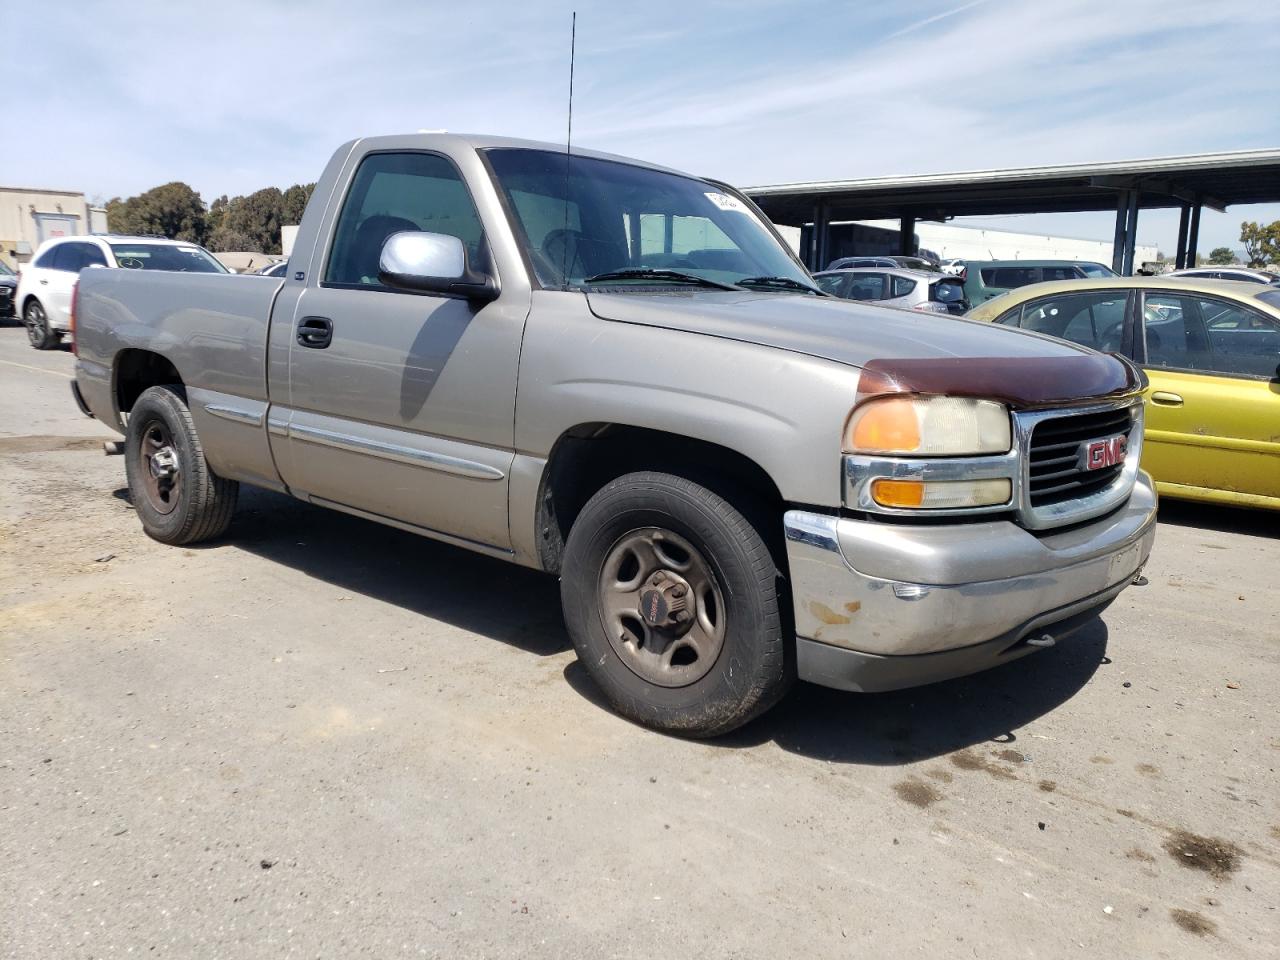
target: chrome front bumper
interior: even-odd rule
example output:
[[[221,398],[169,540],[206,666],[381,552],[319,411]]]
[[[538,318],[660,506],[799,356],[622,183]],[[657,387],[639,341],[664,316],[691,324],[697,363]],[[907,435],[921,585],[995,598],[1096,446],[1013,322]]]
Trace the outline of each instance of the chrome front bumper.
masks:
[[[1086,622],[1131,582],[1148,558],[1154,538],[1157,497],[1150,477],[1140,471],[1127,503],[1105,517],[1058,532],[1031,532],[1009,521],[927,525],[873,522],[800,511],[786,512],[785,523],[801,677],[830,686],[864,690],[896,689],[973,672],[1051,644]]]

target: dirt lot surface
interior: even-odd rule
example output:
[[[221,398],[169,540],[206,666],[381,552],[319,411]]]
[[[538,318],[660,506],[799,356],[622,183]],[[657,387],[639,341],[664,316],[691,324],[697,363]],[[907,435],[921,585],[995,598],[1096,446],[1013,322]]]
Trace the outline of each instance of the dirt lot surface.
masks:
[[[859,697],[802,685],[774,712],[725,740],[695,744],[644,732],[604,710],[566,643],[555,580],[276,495],[246,489],[229,535],[201,549],[167,548],[145,538],[127,500],[122,459],[101,456],[105,427],[79,416],[68,393],[71,355],[31,351],[17,327],[1,328],[0,346],[0,958],[499,957],[1275,957],[1280,954],[1280,516],[1166,504],[1146,587],[1132,589],[1074,641],[978,677],[903,693]]]

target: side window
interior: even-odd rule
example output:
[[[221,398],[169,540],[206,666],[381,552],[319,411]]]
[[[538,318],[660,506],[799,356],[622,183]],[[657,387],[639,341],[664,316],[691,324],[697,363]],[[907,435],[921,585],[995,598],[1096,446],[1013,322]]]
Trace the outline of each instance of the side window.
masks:
[[[1207,332],[1204,328],[1199,311],[1193,298],[1169,294],[1151,294],[1144,297],[1143,320],[1147,366],[1195,370],[1208,370],[1211,358]]]
[[[842,275],[838,274],[817,275],[814,279],[820,289],[827,293],[835,295],[839,295],[842,280],[844,279]]]
[[[1084,271],[1075,266],[1047,266],[1040,268],[1041,280],[1046,281],[1065,280],[1081,278],[1085,276]]]
[[[869,301],[884,299],[885,284],[886,276],[878,273],[852,274],[846,297],[850,300]]]
[[[53,250],[52,261],[50,265],[53,269],[68,272],[78,272],[81,268],[83,261],[81,250],[82,244],[74,243],[62,243]]]
[[[904,297],[911,293],[916,287],[916,281],[894,275],[891,278],[891,291],[890,296],[893,298]]]
[[[1122,345],[1127,298],[1125,290],[1070,294],[1035,301],[1026,305],[1021,324],[1023,328],[1067,339],[1091,348],[1106,351],[1118,351]]]
[[[58,254],[63,245],[59,244],[46,250],[42,253],[33,261],[32,266],[37,268],[46,269],[54,269],[54,259]]]
[[[1037,282],[1038,278],[1036,268],[1024,267],[1016,268],[992,268],[982,269],[980,273],[983,284],[989,287],[1011,289]]]
[[[1004,325],[1019,327],[1020,325],[1023,306],[1019,305],[999,316],[993,322]]]
[[[339,217],[325,275],[325,283],[387,289],[377,280],[382,246],[389,236],[400,231],[424,231],[454,236],[462,241],[471,264],[482,262],[484,256],[482,226],[464,182],[451,163],[441,156],[421,153],[386,153],[367,156],[357,171]],[[559,213],[563,223],[563,205]]]
[[[1280,363],[1280,322],[1239,304],[1197,297],[1196,302],[1206,329],[1212,356],[1210,367],[1212,371],[1230,375],[1247,376],[1275,377]]]
[[[84,249],[83,254],[83,267],[94,266],[108,266],[105,257],[101,250],[96,244],[87,243],[83,245]]]

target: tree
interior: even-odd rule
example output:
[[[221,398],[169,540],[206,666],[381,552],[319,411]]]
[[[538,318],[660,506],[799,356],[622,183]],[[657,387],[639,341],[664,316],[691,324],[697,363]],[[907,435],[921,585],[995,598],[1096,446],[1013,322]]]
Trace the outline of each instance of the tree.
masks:
[[[1226,247],[1213,248],[1209,255],[1208,262],[1215,265],[1227,265],[1235,263],[1236,258],[1234,252],[1230,249]]]
[[[1261,225],[1255,222],[1242,222],[1240,240],[1244,244],[1245,252],[1251,266],[1257,267],[1280,261],[1280,220],[1266,225]]]
[[[219,226],[210,232],[206,245],[211,252],[224,252],[229,251],[262,253],[261,245],[256,241],[237,231],[225,226]]]
[[[284,202],[284,195],[277,187],[267,187],[246,197],[235,197],[229,201],[221,225],[231,231],[241,234],[252,242],[256,250],[270,254],[281,253],[280,236]]]
[[[315,183],[301,185],[295,184],[284,191],[283,198],[282,221],[283,225],[295,225],[300,224],[306,206],[315,188]]]
[[[188,185],[181,182],[171,182],[122,201],[117,197],[107,203],[108,229],[118,233],[163,236],[172,239],[201,243],[206,237],[206,211],[199,194]]]

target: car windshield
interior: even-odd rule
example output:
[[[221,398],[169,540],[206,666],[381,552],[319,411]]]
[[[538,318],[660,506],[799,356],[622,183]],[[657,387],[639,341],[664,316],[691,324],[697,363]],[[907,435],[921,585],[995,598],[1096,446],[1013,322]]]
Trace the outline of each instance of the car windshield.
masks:
[[[15,276],[14,271],[2,260],[0,260],[0,276]]]
[[[226,269],[214,258],[200,247],[194,246],[159,244],[133,244],[111,243],[111,249],[120,268],[183,272],[226,273]]]
[[[606,284],[612,289],[678,285],[737,284],[748,280],[753,291],[802,292],[815,290],[812,280],[742,199],[709,182],[630,164],[534,149],[492,148],[486,155],[497,183],[512,213],[537,278],[543,287],[586,289]]]
[[[1087,278],[1105,278],[1118,276],[1109,268],[1099,263],[1084,262],[1077,264]]]

